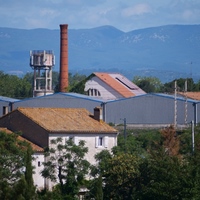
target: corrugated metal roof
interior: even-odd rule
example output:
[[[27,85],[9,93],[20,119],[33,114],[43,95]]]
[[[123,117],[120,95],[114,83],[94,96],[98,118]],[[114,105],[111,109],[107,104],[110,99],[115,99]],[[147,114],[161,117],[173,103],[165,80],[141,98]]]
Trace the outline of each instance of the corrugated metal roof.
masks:
[[[21,141],[24,141],[30,144],[33,150],[33,151],[38,152],[43,152],[44,150],[44,149],[35,144],[28,140],[20,136],[18,136],[17,139]],[[8,134],[14,133],[6,128],[4,128],[0,127],[0,131],[2,131]]]
[[[0,101],[14,102],[19,101],[19,99],[16,99],[8,97],[0,96]]]
[[[148,94],[138,95],[140,96],[135,96],[127,98],[123,98],[114,100],[107,101],[107,103],[110,103],[120,101],[125,101],[129,99],[135,98],[139,98],[147,96],[147,97],[150,96],[156,96],[166,98],[174,99],[174,95],[171,95],[163,93],[146,93]],[[184,101],[185,101],[185,98],[180,96],[177,96],[177,100]],[[193,103],[197,103],[198,101],[191,99],[187,99],[187,101]]]
[[[126,98],[138,95],[144,94],[146,93],[142,90],[140,88],[125,77],[118,73],[104,73],[96,72],[95,75],[96,76],[101,80],[111,87],[120,94],[124,97]]]
[[[152,95],[155,95],[168,98],[173,98],[174,99],[175,98],[174,95],[174,94],[169,95],[171,94],[159,93],[152,93]],[[178,97],[178,93],[176,99],[177,97],[177,100],[184,101],[185,101],[185,97],[179,96]],[[197,101],[193,99],[188,98],[187,101],[190,102],[196,103]]]
[[[42,96],[36,97],[33,98],[33,97],[21,100],[18,100],[22,102],[24,101],[31,100],[35,99],[48,98],[56,97],[57,95],[68,96],[77,98],[82,99],[88,100],[96,102],[100,102],[101,103],[105,101],[97,98],[82,94],[74,93],[72,93],[68,92],[70,93],[66,93],[58,92],[60,93],[56,93]]]
[[[94,119],[90,112],[83,108],[18,108],[17,110],[45,129],[51,132],[76,132],[80,133],[85,132],[89,133],[90,132],[105,133],[103,132],[110,133],[117,133],[117,130],[102,121],[98,121]]]

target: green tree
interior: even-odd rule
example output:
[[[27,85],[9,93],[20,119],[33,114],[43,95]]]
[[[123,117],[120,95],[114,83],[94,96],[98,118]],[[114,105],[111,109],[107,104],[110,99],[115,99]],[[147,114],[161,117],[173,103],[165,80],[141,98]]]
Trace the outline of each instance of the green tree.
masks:
[[[188,79],[182,78],[178,78],[180,79],[176,79],[177,83],[177,91],[182,92],[186,91],[185,90],[185,82],[187,79],[187,91],[199,91],[199,84],[197,84],[199,83],[195,84],[192,78],[186,78]],[[164,88],[163,92],[173,93],[174,91],[175,84],[175,80],[172,81],[164,84]]]
[[[69,91],[72,92],[83,94],[85,94],[85,91],[84,90],[86,81],[90,78],[90,77],[91,76],[87,77],[84,75],[79,75],[77,72],[76,74],[72,76],[71,74],[69,81],[70,79],[70,86]]]
[[[13,98],[19,98],[31,97],[32,95],[31,89],[31,85],[27,80],[26,78],[20,78],[14,75],[12,75],[6,74],[1,71],[0,72],[0,94],[1,96],[5,96]]]
[[[138,178],[140,175],[139,167],[140,159],[139,157],[126,153],[124,153],[119,155],[115,156],[110,160],[108,169],[107,170],[105,176],[105,190],[104,195],[105,193],[105,199],[109,199],[118,200],[122,199],[123,200],[135,199],[136,195],[137,183]]]
[[[103,187],[104,183],[103,179],[105,178],[105,174],[107,170],[109,165],[109,161],[112,157],[111,153],[107,150],[102,150],[102,151],[98,153],[95,155],[96,165],[92,165],[91,168],[91,176],[94,178],[90,181],[89,188],[89,192],[87,195],[87,199],[95,198],[96,199],[102,200],[103,198],[103,192],[104,188]]]
[[[149,77],[135,76],[133,79],[133,83],[135,83],[135,84],[146,92],[148,93],[157,92],[161,92],[163,88],[163,85],[159,79],[155,77]]]
[[[156,146],[156,149],[153,151],[151,151],[151,155],[148,159],[148,163],[145,169],[146,173],[143,172],[143,176],[141,176],[140,180],[146,180],[141,182],[142,190],[140,199],[148,199],[152,200],[156,199],[177,200],[187,199],[191,198],[191,188],[192,186],[190,181],[188,180],[189,176],[188,163],[181,160],[176,156],[171,156],[166,152],[164,148]]]
[[[0,131],[0,199],[13,199],[12,195],[14,192],[15,186],[17,189],[16,183],[18,186],[18,182],[22,183],[21,179],[24,175],[23,169],[25,168],[25,158],[27,146],[27,143],[17,139],[19,135],[12,133],[7,133],[3,131]]]
[[[32,175],[33,175],[32,157],[32,152],[33,154],[31,146],[29,145],[27,149],[25,161],[25,178],[26,184],[24,196],[26,200],[27,200],[35,199],[35,189],[37,188],[35,188]]]
[[[96,200],[103,200],[103,190],[102,186],[103,184],[102,179],[102,175],[98,175],[100,176],[93,181],[94,183],[94,187],[92,192],[93,196]]]
[[[117,146],[113,147],[112,152],[116,155],[125,152],[125,148],[126,150],[126,152],[131,154],[143,156],[147,156],[147,152],[151,147],[155,141],[158,142],[161,140],[161,136],[159,130],[148,130],[150,129],[139,130],[133,129],[135,130],[126,130],[126,140],[125,142],[124,133],[121,131],[118,137],[118,142]]]
[[[85,177],[88,173],[89,166],[89,162],[83,158],[88,151],[88,149],[89,148],[85,147],[85,142],[80,140],[78,145],[75,145],[73,141],[70,139],[65,142],[64,142],[62,138],[56,138],[58,139],[51,140],[50,143],[50,148],[47,148],[45,153],[45,157],[47,157],[48,162],[44,162],[44,169],[42,172],[42,176],[46,178],[48,178],[55,182],[59,179],[60,189],[61,193],[63,197],[63,199],[76,199],[76,195],[78,194],[80,187],[83,182]]]

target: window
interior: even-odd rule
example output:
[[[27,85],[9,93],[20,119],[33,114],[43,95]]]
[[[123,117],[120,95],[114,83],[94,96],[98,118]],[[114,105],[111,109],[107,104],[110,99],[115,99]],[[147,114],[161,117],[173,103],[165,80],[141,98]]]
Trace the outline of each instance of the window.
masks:
[[[65,138],[65,143],[69,140],[70,140],[76,145],[80,144],[79,143],[79,139],[75,136],[69,136]]]
[[[107,148],[108,146],[108,137],[106,136],[99,136],[95,138],[96,142],[96,147],[98,148],[99,147],[103,147]]]
[[[38,167],[42,166],[41,165],[41,162],[39,160],[38,162]]]
[[[100,92],[96,89],[89,89],[87,92],[88,96],[101,96]]]
[[[103,146],[103,137],[99,137],[98,140],[98,146]]]
[[[8,106],[3,106],[3,115],[7,114],[8,112]]]

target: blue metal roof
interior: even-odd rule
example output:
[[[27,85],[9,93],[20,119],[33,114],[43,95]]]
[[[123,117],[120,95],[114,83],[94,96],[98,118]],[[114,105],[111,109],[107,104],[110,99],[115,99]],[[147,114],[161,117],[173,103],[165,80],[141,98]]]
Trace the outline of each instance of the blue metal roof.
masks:
[[[102,103],[106,101],[97,98],[81,94],[75,93],[66,93],[58,92],[60,93],[56,93],[42,96],[37,97],[33,97],[21,100],[18,101],[24,101],[36,99],[41,98],[46,98],[58,95],[67,96],[78,98],[88,100]]]
[[[102,100],[97,98],[82,94],[76,93],[57,93],[65,96],[69,96],[83,99],[94,101],[102,103],[106,101],[104,100]]]
[[[121,101],[123,101],[129,99],[133,99],[142,97],[147,96],[156,96],[165,98],[174,99],[174,95],[172,95],[161,93],[149,93],[141,95],[140,95],[127,98],[123,98],[115,100],[110,100],[105,102],[107,103]],[[200,103],[200,101],[195,100],[187,98],[187,101],[193,103]],[[183,97],[177,96],[176,99],[181,101],[185,101],[185,98]]]
[[[174,95],[171,95],[163,93],[152,93],[152,95],[163,97],[168,98],[174,99],[175,98]],[[185,101],[186,99],[182,96],[178,96],[178,93],[176,99],[181,101]],[[192,103],[196,103],[200,101],[198,101],[193,99],[187,98],[187,101]]]
[[[16,99],[8,97],[0,96],[0,101],[12,102],[16,102],[20,100],[18,99]]]

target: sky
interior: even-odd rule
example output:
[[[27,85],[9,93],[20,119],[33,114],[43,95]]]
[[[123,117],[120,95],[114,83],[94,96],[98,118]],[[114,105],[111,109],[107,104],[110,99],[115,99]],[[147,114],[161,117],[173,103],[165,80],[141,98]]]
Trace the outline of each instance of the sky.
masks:
[[[0,27],[4,27],[24,29],[46,28],[51,29],[59,29],[59,24],[68,24],[70,29],[84,29],[93,28],[105,25],[110,25],[125,32],[143,28],[174,24],[200,24],[200,0],[0,0]]]

